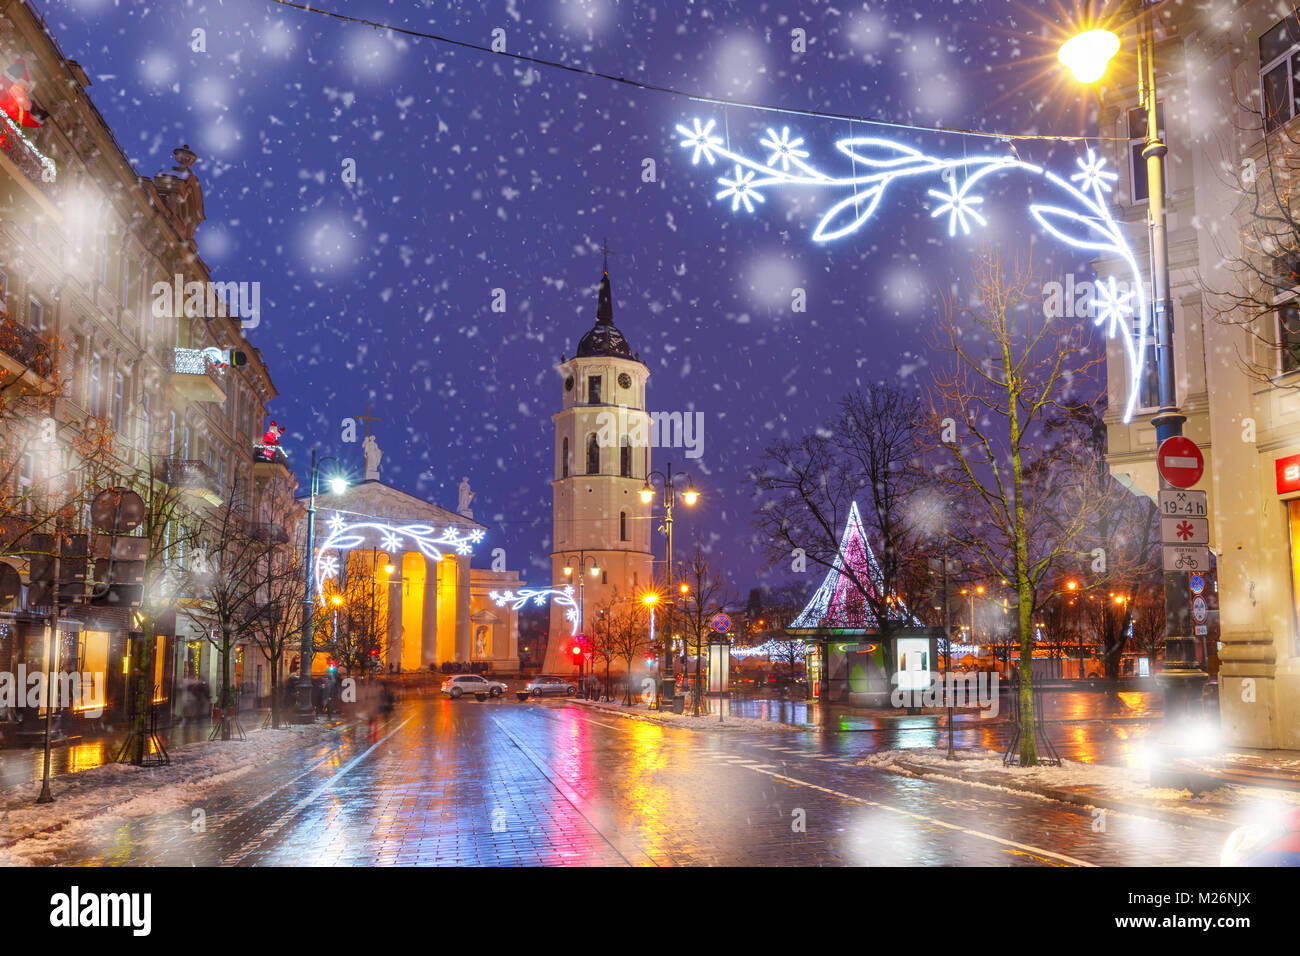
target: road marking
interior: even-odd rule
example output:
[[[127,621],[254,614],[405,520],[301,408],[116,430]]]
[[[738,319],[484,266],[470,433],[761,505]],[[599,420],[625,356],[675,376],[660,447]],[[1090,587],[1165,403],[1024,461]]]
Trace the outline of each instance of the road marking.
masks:
[[[352,759],[322,784],[292,807],[280,815],[273,824],[234,853],[223,859],[220,865],[224,867],[237,865],[255,850],[267,842],[295,816],[329,789],[354,767],[414,719],[412,715],[362,753]]]
[[[980,831],[967,828],[935,818],[894,807],[852,795],[758,767],[748,767],[753,770],[798,786],[802,786],[838,797],[848,801],[884,810],[930,824],[1003,845],[1037,856],[1050,857],[1079,867],[1097,867],[1095,864],[1052,851],[1013,841]]]

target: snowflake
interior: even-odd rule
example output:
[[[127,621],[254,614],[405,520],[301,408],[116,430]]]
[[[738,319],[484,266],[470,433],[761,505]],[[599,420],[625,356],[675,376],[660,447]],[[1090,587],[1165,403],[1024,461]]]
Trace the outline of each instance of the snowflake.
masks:
[[[331,576],[337,573],[339,566],[338,558],[332,554],[320,556],[319,564],[324,576]]]
[[[679,124],[675,127],[685,138],[682,143],[683,148],[694,148],[692,163],[697,164],[702,154],[711,166],[715,163],[714,150],[722,144],[721,138],[711,134],[715,124],[715,120],[710,120],[702,127],[698,118],[693,120],[694,130],[690,130]]]
[[[1115,276],[1111,276],[1106,280],[1095,284],[1096,293],[1094,324],[1099,325],[1108,324],[1107,335],[1113,337],[1117,329],[1124,326],[1126,319],[1134,315],[1134,309],[1131,301],[1136,293],[1131,288],[1120,293]]]
[[[772,128],[768,128],[768,138],[759,141],[762,145],[771,151],[771,155],[766,164],[772,167],[780,159],[783,171],[788,171],[790,160],[809,157],[808,151],[799,148],[804,142],[802,137],[791,140],[789,127],[784,127],[779,137]]]
[[[484,531],[475,529],[475,530],[470,532],[468,536],[470,542],[474,543],[478,543],[482,541],[484,536]]]
[[[764,202],[763,197],[750,184],[756,174],[752,171],[747,172],[738,164],[735,169],[734,179],[720,177],[718,182],[726,188],[717,194],[717,199],[724,199],[728,196],[732,196],[732,212],[736,211],[742,203],[746,211],[752,213],[754,209],[754,202]]]
[[[326,522],[332,534],[336,534],[345,526],[345,521],[339,513],[335,512]]]
[[[935,218],[945,213],[950,213],[948,233],[950,237],[955,236],[957,225],[961,226],[964,235],[970,235],[970,229],[967,219],[968,215],[982,226],[987,224],[986,220],[972,207],[983,202],[983,198],[966,196],[963,187],[959,187],[955,178],[949,184],[950,192],[946,194],[936,190],[928,190],[929,195],[943,202],[931,214],[931,218]]]
[[[1079,181],[1081,190],[1093,189],[1100,197],[1102,191],[1109,192],[1113,189],[1110,184],[1118,179],[1117,173],[1105,170],[1106,160],[1102,157],[1097,156],[1092,149],[1088,149],[1086,159],[1080,157],[1077,161],[1081,171],[1070,176],[1072,181]]]

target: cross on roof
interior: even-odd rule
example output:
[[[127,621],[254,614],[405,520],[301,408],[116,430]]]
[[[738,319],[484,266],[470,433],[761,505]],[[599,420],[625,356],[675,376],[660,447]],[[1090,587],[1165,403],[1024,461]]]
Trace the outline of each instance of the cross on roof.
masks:
[[[608,259],[608,254],[613,251],[608,248],[606,239],[602,239],[602,243],[603,263],[602,267],[603,271],[607,273]]]
[[[369,404],[366,405],[366,414],[357,416],[358,419],[366,422],[365,429],[365,437],[369,437],[370,433],[370,422],[375,421],[375,422],[383,420],[381,418],[370,416],[370,409]]]

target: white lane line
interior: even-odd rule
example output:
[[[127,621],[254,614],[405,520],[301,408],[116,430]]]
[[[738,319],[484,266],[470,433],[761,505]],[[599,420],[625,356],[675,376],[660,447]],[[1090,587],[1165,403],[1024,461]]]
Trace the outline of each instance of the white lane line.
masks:
[[[1028,853],[1060,860],[1069,864],[1082,867],[1096,867],[1096,864],[1044,849],[1006,839],[981,831],[970,829],[935,818],[905,810],[845,793],[758,767],[748,767],[753,770],[798,786],[802,786],[838,797],[848,801],[884,810],[926,823],[1021,850]]]
[[[234,866],[238,864],[255,850],[275,836],[290,820],[328,790],[354,767],[414,719],[412,715],[365,751],[352,759],[317,788],[288,810],[283,813],[265,830],[234,853],[229,855],[222,860],[221,866]]]

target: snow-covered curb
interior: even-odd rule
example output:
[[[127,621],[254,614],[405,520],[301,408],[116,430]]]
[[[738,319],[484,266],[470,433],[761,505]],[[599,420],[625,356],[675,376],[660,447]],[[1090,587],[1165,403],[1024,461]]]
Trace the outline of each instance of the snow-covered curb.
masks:
[[[689,713],[679,714],[649,710],[642,705],[626,706],[620,703],[573,699],[569,702],[607,713],[615,714],[631,719],[638,719],[670,725],[709,731],[734,731],[756,733],[791,733],[814,729],[811,725],[789,723],[759,719],[725,716],[720,723],[716,713],[696,717]]]
[[[306,746],[330,743],[336,736],[337,728],[326,724],[251,731],[246,741],[201,741],[170,750],[171,764],[161,767],[144,768],[113,763],[51,779],[52,804],[35,804],[40,785],[22,784],[0,790],[0,848],[0,866],[39,865],[50,862],[56,853],[88,833],[102,816],[143,817],[166,813],[193,804],[212,787],[225,784]]]
[[[1300,792],[1230,785],[1196,796],[1185,790],[1151,787],[1147,769],[1063,761],[1060,767],[1042,766],[1027,768],[1003,766],[1001,754],[992,750],[958,751],[956,760],[947,760],[947,749],[883,750],[860,759],[857,764],[904,775],[944,779],[1006,792],[1028,793],[1090,809],[1097,808],[1134,813],[1156,814],[1166,819],[1173,815],[1181,822],[1226,832],[1262,814],[1273,814],[1284,808],[1300,805]]]

